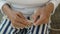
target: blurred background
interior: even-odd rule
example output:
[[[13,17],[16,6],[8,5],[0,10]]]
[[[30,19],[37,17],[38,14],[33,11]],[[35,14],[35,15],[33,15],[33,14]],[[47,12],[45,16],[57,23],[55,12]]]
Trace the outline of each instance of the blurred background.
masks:
[[[58,31],[52,30],[50,30],[50,34],[60,34],[60,3],[59,5],[56,9],[54,15],[52,15],[51,20],[52,20],[51,27],[55,29],[59,29],[59,31],[57,30]]]
[[[56,9],[54,15],[52,15],[51,20],[52,20],[51,27],[56,29],[60,29],[60,4]],[[50,34],[60,34],[60,31],[58,31],[50,30]],[[1,24],[2,15],[0,11],[0,22]]]
[[[0,10],[0,24],[1,22],[2,16],[3,16]]]

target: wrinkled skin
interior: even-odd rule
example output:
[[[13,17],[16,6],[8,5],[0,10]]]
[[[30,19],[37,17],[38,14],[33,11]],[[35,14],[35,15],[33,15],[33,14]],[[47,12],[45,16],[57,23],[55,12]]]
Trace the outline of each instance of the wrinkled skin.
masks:
[[[11,21],[11,24],[16,28],[21,28],[22,29],[29,25],[30,25],[32,24],[27,21],[29,20],[26,20],[26,19],[21,12],[14,10],[11,9],[8,5],[4,5],[3,8],[4,13],[6,14]]]
[[[34,22],[35,27],[37,25],[43,24],[47,24],[49,20],[50,15],[52,12],[54,8],[54,5],[52,3],[48,3],[46,6],[39,8],[41,7],[37,8],[37,9],[33,16]]]
[[[11,21],[11,22],[14,27],[23,29],[25,27],[29,25],[31,25],[31,23],[27,20],[26,19],[21,12],[15,11],[17,10],[12,10],[8,5],[4,5],[3,8],[4,13],[6,14]],[[34,13],[32,19],[33,17],[33,22],[35,23],[32,23],[36,26],[37,25],[44,24],[48,23],[50,15],[54,7],[55,6],[51,3],[48,3],[46,6],[39,8],[36,9],[36,13]],[[38,15],[39,17],[37,20]]]

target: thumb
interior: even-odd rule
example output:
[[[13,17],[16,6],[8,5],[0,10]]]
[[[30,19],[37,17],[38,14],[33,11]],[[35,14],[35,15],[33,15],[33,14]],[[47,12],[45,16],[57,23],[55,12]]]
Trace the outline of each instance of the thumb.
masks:
[[[36,22],[36,20],[39,15],[39,14],[36,13],[32,15],[32,17],[34,21],[32,22]]]
[[[25,18],[21,12],[18,12],[17,15],[22,18],[25,19]]]

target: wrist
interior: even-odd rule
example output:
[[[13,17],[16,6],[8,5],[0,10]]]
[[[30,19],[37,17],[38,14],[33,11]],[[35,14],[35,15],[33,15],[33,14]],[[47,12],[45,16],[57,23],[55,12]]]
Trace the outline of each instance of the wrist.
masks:
[[[2,7],[3,12],[6,14],[11,12],[11,8],[6,4]]]
[[[2,7],[3,11],[10,11],[11,10],[9,6],[6,4]]]
[[[53,11],[54,7],[53,3],[48,3],[46,4],[46,8],[51,14]]]

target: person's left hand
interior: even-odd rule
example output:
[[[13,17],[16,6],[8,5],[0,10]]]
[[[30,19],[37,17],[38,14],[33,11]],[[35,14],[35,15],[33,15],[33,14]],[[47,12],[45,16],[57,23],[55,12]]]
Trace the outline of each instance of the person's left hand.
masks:
[[[34,14],[33,15],[34,25],[36,26],[37,25],[44,24],[48,23],[50,15],[53,9],[52,5],[51,7],[44,7],[38,8]]]

